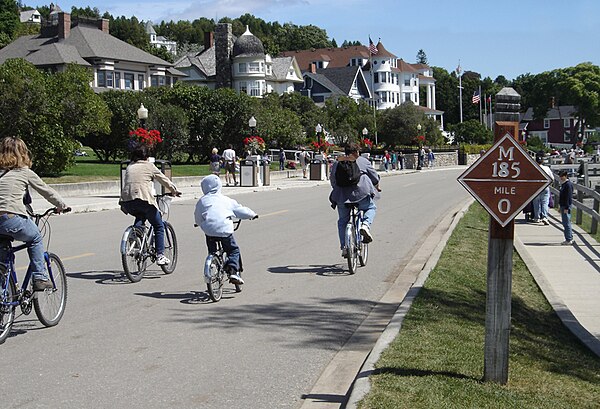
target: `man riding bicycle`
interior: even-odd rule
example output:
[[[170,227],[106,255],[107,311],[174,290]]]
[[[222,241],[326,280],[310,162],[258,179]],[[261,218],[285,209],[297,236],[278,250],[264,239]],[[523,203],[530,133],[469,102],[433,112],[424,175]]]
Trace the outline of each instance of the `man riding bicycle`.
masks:
[[[345,228],[350,218],[350,209],[346,204],[355,202],[363,213],[360,230],[364,244],[373,241],[373,237],[370,231],[370,227],[375,217],[377,208],[374,201],[380,197],[379,186],[380,177],[367,158],[360,156],[358,144],[352,143],[345,148],[345,156],[338,157],[332,168],[330,182],[333,189],[329,197],[333,208],[337,207],[338,213],[338,232],[342,257],[348,257],[347,250],[344,245],[345,237]],[[354,167],[353,161],[357,166],[356,172],[360,172],[354,180],[346,181],[338,178],[338,167],[349,168],[351,163]],[[340,165],[343,161],[348,163]]]

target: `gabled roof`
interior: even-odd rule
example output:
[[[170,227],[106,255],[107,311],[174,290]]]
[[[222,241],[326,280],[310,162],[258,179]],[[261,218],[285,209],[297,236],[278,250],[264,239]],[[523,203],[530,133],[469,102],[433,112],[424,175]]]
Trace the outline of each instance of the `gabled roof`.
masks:
[[[369,52],[367,47],[363,46],[350,46],[352,47],[334,48],[326,48],[297,51],[287,51],[280,53],[280,56],[295,57],[301,70],[308,70],[311,62],[318,61],[329,61],[328,68],[344,67],[349,65],[350,60],[353,58],[369,59]]]
[[[385,48],[381,42],[382,41],[379,41],[376,46],[378,51],[377,54],[374,55],[374,57],[386,57],[397,58],[397,56],[396,56],[387,50]]]
[[[203,50],[195,54],[189,54],[184,56],[174,63],[174,68],[185,68],[193,66],[199,70],[204,76],[208,78],[216,75],[216,68],[215,47],[213,46],[206,50]]]
[[[272,59],[272,75],[267,77],[269,80],[280,81],[289,81],[287,77],[289,72],[290,68],[294,69],[301,78],[301,72],[294,57],[277,57]],[[295,82],[301,83],[303,79],[299,78]]]
[[[330,90],[334,94],[349,96],[350,93],[355,80],[357,80],[364,85],[364,90],[369,94],[365,97],[370,98],[370,93],[364,77],[361,68],[357,66],[350,66],[348,67],[343,67],[320,69],[316,70],[316,73],[312,73],[307,71],[302,74],[311,78]]]
[[[0,50],[0,64],[10,58],[23,58],[33,63],[37,66],[58,65],[74,62],[80,63],[84,60],[89,61],[85,65],[95,59],[117,60],[169,67],[172,64],[120,40],[94,27],[88,27],[84,25],[79,25],[71,28],[70,34],[66,39],[60,40],[56,37],[42,37],[38,35],[20,37]],[[48,57],[47,62],[43,57]]]
[[[397,61],[397,65],[398,69],[402,72],[418,72],[418,70],[413,66],[415,65],[407,63],[402,59],[398,59]]]
[[[575,107],[571,105],[566,106],[561,106],[548,109],[544,118],[547,119],[558,119],[565,118],[574,117],[577,111]],[[534,110],[530,106],[526,111],[521,117],[521,121],[534,121]]]
[[[36,10],[29,10],[25,11],[21,11],[20,14],[20,22],[22,23],[32,21],[34,15],[40,16],[40,13]]]

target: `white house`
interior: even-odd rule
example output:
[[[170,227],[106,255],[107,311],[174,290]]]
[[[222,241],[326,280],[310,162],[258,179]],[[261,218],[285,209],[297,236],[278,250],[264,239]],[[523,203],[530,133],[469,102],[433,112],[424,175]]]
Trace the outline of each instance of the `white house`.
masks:
[[[163,36],[158,36],[155,30],[151,21],[148,21],[145,26],[147,35],[149,36],[149,41],[152,46],[156,48],[164,48],[173,55],[177,55],[177,42],[169,40]]]

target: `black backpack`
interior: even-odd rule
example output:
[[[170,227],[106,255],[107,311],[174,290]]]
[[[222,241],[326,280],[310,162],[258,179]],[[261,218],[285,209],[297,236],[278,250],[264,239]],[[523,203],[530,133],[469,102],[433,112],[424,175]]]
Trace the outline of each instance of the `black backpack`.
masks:
[[[338,161],[336,169],[335,176],[336,185],[344,187],[357,185],[359,181],[361,176],[361,172],[358,165],[355,160],[342,160]]]

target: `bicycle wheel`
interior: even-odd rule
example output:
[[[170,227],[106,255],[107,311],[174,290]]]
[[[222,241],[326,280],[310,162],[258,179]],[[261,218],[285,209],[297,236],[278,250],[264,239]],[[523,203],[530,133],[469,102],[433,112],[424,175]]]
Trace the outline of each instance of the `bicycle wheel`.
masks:
[[[144,253],[142,246],[143,239],[142,232],[138,229],[130,225],[125,231],[122,238],[121,245],[122,266],[127,277],[133,282],[139,282],[143,276],[145,271],[146,265]]]
[[[7,304],[14,301],[17,294],[16,286],[7,271],[6,266],[0,264],[0,340],[0,344],[4,343],[10,332],[15,316],[16,305],[7,305]]]
[[[63,263],[57,255],[49,253],[49,272],[54,282],[55,288],[36,292],[33,301],[35,311],[37,316],[41,323],[47,327],[55,326],[61,319],[64,313],[67,300],[67,283],[66,272]]]
[[[223,283],[223,279],[224,275],[222,263],[218,257],[213,256],[209,266],[210,276],[210,282],[207,283],[207,289],[210,297],[214,302],[218,302],[222,298]]]
[[[346,228],[346,236],[345,246],[348,252],[348,257],[347,259],[349,271],[350,274],[354,274],[357,268],[358,254],[356,242],[356,229],[353,224],[349,223]]]
[[[169,264],[160,266],[162,270],[165,274],[169,274],[173,273],[176,267],[178,255],[178,249],[177,240],[173,226],[169,223],[165,221],[165,248],[164,255],[170,260]]]
[[[365,243],[361,241],[359,244],[360,249],[359,250],[359,262],[361,267],[363,267],[367,264],[368,256],[368,243]]]

